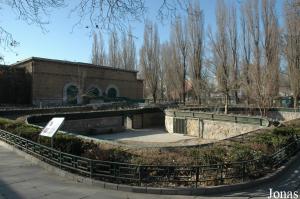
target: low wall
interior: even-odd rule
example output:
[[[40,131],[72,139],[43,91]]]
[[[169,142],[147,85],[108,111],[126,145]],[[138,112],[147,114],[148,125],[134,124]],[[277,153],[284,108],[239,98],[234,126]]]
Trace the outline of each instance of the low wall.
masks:
[[[65,122],[61,129],[68,132],[84,134],[99,134],[107,132],[119,132],[124,130],[124,128],[131,129],[149,128],[154,127],[164,127],[164,115],[163,111],[158,108],[142,108],[138,109],[119,110],[113,111],[112,110],[106,111],[95,111],[89,112],[67,113],[46,114],[38,115],[34,115],[27,117],[28,123],[35,124],[41,126],[45,126],[47,122],[51,120],[54,117],[65,117]]]
[[[228,138],[232,137],[246,133],[250,131],[256,130],[263,127],[256,125],[250,124],[234,123],[230,122],[218,121],[207,120],[196,118],[185,118],[186,124],[186,135],[198,137],[205,139],[214,139],[219,140]],[[174,118],[166,115],[165,120],[165,124],[166,130],[170,133],[176,133],[173,126],[174,124]]]

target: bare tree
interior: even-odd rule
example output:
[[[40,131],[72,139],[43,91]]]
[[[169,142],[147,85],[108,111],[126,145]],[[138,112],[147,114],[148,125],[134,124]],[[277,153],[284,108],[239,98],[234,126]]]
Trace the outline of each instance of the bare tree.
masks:
[[[154,103],[156,103],[157,97],[157,93],[159,84],[158,80],[159,80],[160,65],[159,61],[160,57],[160,47],[159,38],[157,30],[157,25],[152,23],[152,22],[147,21],[145,25],[144,32],[144,39],[143,44],[140,51],[140,65],[142,68],[143,73],[144,77],[146,90],[148,90],[152,96]]]
[[[240,81],[239,83],[239,69],[238,65],[239,61],[238,42],[237,20],[237,14],[235,5],[231,5],[233,6],[228,9],[228,18],[227,22],[228,24],[227,26],[228,36],[230,44],[230,53],[231,55],[230,64],[232,68],[231,70],[232,72],[232,82],[234,97],[236,103],[239,103],[239,99],[238,94]]]
[[[278,95],[279,91],[279,66],[280,62],[279,57],[280,50],[279,48],[280,36],[278,22],[278,18],[275,9],[275,0],[262,0],[262,18],[264,34],[263,35],[263,45],[264,59],[265,59],[263,67],[263,84],[260,86],[263,88],[261,94],[265,102],[264,107],[268,107],[272,106],[273,99]]]
[[[294,108],[297,108],[298,104],[298,99],[300,96],[300,14],[299,10],[300,6],[300,0],[287,0],[284,5],[285,17],[285,30],[286,28],[285,37],[285,46],[284,51],[288,66],[288,70],[290,85],[292,92],[294,100]]]
[[[121,57],[121,62],[122,68],[129,70],[134,70],[136,67],[136,49],[133,37],[131,30],[131,28],[129,28],[129,30],[127,34],[126,35],[123,31],[121,47],[122,48]]]
[[[264,0],[260,1],[255,0],[251,1],[247,1],[243,6],[243,11],[246,15],[245,19],[242,18],[242,24],[243,46],[244,49],[243,58],[246,69],[244,72],[246,72],[246,82],[243,83],[248,85],[248,89],[252,92],[250,92],[252,100],[254,100],[260,109],[262,115],[266,115],[266,110],[271,106],[274,98],[278,95],[279,89],[279,67],[280,61],[279,52],[280,32],[278,24],[278,18],[275,9],[275,0]],[[248,34],[250,34],[251,41],[250,39],[251,48],[253,53],[249,52]],[[259,2],[261,2],[261,11],[259,8]]]
[[[161,75],[160,86],[162,90],[163,88],[164,94],[164,96],[169,100],[179,100],[181,96],[180,96],[182,89],[181,81],[182,75],[182,66],[180,63],[179,53],[174,40],[171,39],[171,42],[166,42],[161,45],[161,61],[160,63],[162,75],[161,73],[160,77]]]
[[[187,66],[188,46],[188,35],[186,31],[184,30],[187,30],[187,24],[185,20],[182,23],[182,20],[180,16],[179,15],[176,19],[174,27],[174,32],[176,44],[176,48],[177,46],[179,53],[180,51],[180,63],[182,66],[182,76],[181,80],[182,88],[182,98],[184,105],[186,101],[186,80]]]
[[[194,95],[195,95],[197,100],[200,105],[201,103],[201,93],[203,93],[203,87],[204,83],[203,78],[203,73],[204,39],[204,18],[203,11],[201,10],[198,2],[194,2],[194,4],[190,4],[188,11],[188,25],[189,47],[189,63],[191,70],[191,74],[190,72],[191,77]]]
[[[83,25],[87,28],[91,28],[92,30],[96,28],[110,30],[114,30],[116,29],[121,30],[125,30],[130,21],[135,20],[141,21],[145,12],[145,4],[144,0],[80,0],[76,6],[72,8],[71,15],[79,16],[79,21],[74,25]]]
[[[251,53],[251,38],[250,33],[248,30],[248,26],[247,17],[243,14],[241,16],[240,22],[241,24],[241,51],[242,59],[241,64],[242,62],[242,69],[241,67],[242,72],[242,76],[241,87],[244,95],[246,99],[246,104],[249,105],[250,103],[250,98],[252,90],[252,84],[250,74]],[[246,7],[244,3],[241,6],[241,13],[242,13],[246,13],[248,7]]]
[[[110,66],[116,68],[120,68],[121,64],[120,57],[120,51],[119,40],[118,35],[116,30],[113,30],[110,35],[109,46],[108,61]]]
[[[230,93],[232,86],[231,81],[232,79],[229,62],[229,56],[230,44],[228,40],[228,36],[226,31],[227,19],[228,18],[227,11],[228,10],[223,0],[219,0],[217,6],[216,11],[217,31],[214,37],[211,32],[209,35],[210,39],[211,46],[212,44],[213,61],[216,68],[216,76],[218,84],[218,90],[223,93],[224,99],[224,113],[226,114],[228,113],[228,109]]]
[[[99,65],[106,65],[107,61],[105,50],[104,46],[105,46],[101,32],[98,33],[98,35],[94,32],[93,36],[92,53],[92,59],[91,57],[92,64]]]
[[[251,72],[250,74],[252,83],[251,86],[252,94],[251,98],[252,98],[257,101],[261,101],[260,93],[261,79],[261,48],[260,44],[261,40],[260,35],[260,27],[259,10],[258,6],[259,6],[258,0],[254,0],[250,1],[246,1],[244,6],[248,9],[245,9],[246,20],[247,26],[247,32],[248,30],[251,36],[251,46],[253,54],[253,67],[251,68]]]

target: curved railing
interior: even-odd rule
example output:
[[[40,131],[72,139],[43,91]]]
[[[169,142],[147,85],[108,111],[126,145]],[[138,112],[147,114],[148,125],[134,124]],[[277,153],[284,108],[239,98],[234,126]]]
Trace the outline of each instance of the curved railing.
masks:
[[[284,147],[272,155],[259,159],[221,164],[207,165],[156,165],[142,165],[105,161],[95,160],[73,155],[56,150],[5,131],[0,130],[0,139],[27,153],[32,155],[41,160],[65,170],[70,171],[79,175],[109,182],[133,185],[142,186],[181,186],[196,187],[202,185],[208,185],[231,184],[231,183],[245,181],[262,176],[283,164],[292,156],[299,151],[299,144],[297,140]]]

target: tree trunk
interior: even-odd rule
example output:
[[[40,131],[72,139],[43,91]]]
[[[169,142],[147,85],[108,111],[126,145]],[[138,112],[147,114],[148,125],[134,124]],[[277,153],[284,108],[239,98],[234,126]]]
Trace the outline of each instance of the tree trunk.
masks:
[[[183,78],[182,87],[183,91],[182,89],[183,93],[183,103],[185,106],[186,102],[186,92],[185,85],[186,71],[186,64],[185,55],[183,58],[183,71],[184,69],[183,74]]]
[[[198,105],[201,105],[202,101],[201,103],[201,98],[202,97],[198,96]]]
[[[152,97],[153,95],[153,100],[156,105],[157,98],[156,100],[156,94],[154,92],[153,94]]]
[[[225,103],[224,110],[224,114],[228,114],[228,94],[225,94]]]
[[[293,96],[294,100],[293,107],[294,105],[295,112],[298,107],[298,97],[297,96]]]
[[[240,103],[239,102],[238,91],[234,91],[235,99],[236,104]]]

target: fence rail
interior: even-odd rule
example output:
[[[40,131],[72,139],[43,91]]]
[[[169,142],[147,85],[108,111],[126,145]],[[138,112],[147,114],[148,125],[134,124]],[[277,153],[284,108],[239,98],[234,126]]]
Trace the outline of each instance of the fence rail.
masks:
[[[248,161],[235,162],[223,164],[205,165],[140,165],[125,163],[105,161],[95,160],[65,153],[59,151],[26,139],[0,129],[0,139],[29,154],[33,155],[41,160],[65,170],[87,177],[110,182],[142,186],[180,186],[197,187],[201,185],[212,185],[229,184],[253,179],[262,176],[283,164],[300,149],[298,139],[284,147],[272,155],[260,159],[256,159]]]

